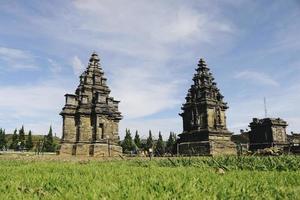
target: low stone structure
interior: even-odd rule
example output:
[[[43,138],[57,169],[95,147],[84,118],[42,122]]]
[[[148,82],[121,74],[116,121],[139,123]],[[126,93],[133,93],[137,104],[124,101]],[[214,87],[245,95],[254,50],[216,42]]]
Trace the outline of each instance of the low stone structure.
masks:
[[[194,83],[188,91],[186,98],[186,103],[180,108],[184,111],[180,115],[183,120],[183,132],[179,135],[178,144],[178,153],[184,155],[208,155],[231,154],[236,154],[236,146],[231,140],[232,132],[228,131],[226,124],[226,117],[225,112],[228,108],[227,103],[223,102],[223,97],[218,89],[211,72],[209,70],[203,59],[200,60],[193,79]]]
[[[294,154],[300,154],[300,133],[291,132],[291,135],[287,135],[289,144],[290,144],[289,148],[289,152],[293,153]]]
[[[262,119],[254,118],[253,119],[249,126],[252,129],[249,133],[249,150],[254,151],[261,149],[272,147],[284,148],[284,147],[288,146],[288,137],[286,133],[287,122],[279,118],[266,118]]]
[[[299,144],[300,146],[300,133],[291,132],[291,135],[288,135],[288,139],[291,144]]]
[[[63,134],[61,144],[60,155],[92,156],[113,156],[122,154],[122,149],[119,145],[118,123],[122,118],[121,114],[118,110],[119,101],[114,100],[113,98],[109,96],[110,90],[106,83],[106,78],[104,77],[104,73],[100,65],[98,55],[94,52],[91,56],[87,69],[80,75],[80,83],[74,94],[66,94],[65,96],[66,100],[65,105],[60,114],[63,118]]]

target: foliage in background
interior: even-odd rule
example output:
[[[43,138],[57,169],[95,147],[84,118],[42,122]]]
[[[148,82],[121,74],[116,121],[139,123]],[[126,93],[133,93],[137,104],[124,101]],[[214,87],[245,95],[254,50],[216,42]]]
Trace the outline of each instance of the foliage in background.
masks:
[[[31,150],[33,147],[32,134],[31,130],[30,130],[27,137],[25,147],[26,145],[26,149]]]
[[[170,133],[168,140],[166,144],[166,153],[173,154],[171,155],[176,154],[176,137],[175,133],[171,132]]]
[[[125,137],[122,143],[123,152],[128,152],[126,153],[133,151],[135,149],[135,145],[132,139],[131,133],[129,129],[126,129],[126,132]]]
[[[142,146],[141,147],[141,142],[140,137],[137,130],[136,130],[134,139],[134,143],[139,150]]]
[[[151,147],[153,150],[154,144],[152,133],[150,129],[149,131],[149,135],[146,142],[146,149],[144,150],[149,150]]]
[[[18,147],[21,149],[25,148],[25,132],[23,124],[21,129],[19,129],[19,133],[18,140],[20,146]]]
[[[120,143],[123,148],[123,151],[128,153],[129,152],[133,151],[134,153],[138,153],[141,151],[147,151],[151,148],[153,149],[153,153],[157,156],[165,156],[166,152],[169,156],[170,154],[172,155],[176,154],[176,137],[175,133],[171,132],[169,138],[167,142],[164,141],[160,130],[158,136],[158,141],[153,138],[152,132],[153,131],[149,130],[149,134],[147,138],[145,139],[141,139],[137,129],[132,143],[131,141],[132,141],[131,133],[129,129],[126,129],[124,140]]]
[[[163,156],[165,152],[165,145],[160,131],[159,130],[159,135],[158,139],[156,143],[155,150],[154,152],[156,156]]]
[[[44,149],[43,150],[47,152],[55,152],[56,148],[54,143],[52,130],[52,126],[50,126],[48,134],[45,136],[44,143],[44,147],[43,145]]]
[[[26,149],[30,150],[35,149],[36,151],[36,147],[39,142],[40,144],[40,151],[42,151],[42,147],[44,143],[46,140],[45,135],[42,135],[32,134],[32,131],[29,131],[27,136],[25,131],[24,130],[25,135],[25,145]],[[7,148],[14,150],[21,150],[21,147],[19,141],[18,133],[17,129],[15,129],[13,134],[5,134],[6,143]],[[56,148],[60,142],[60,138],[56,137],[56,136],[54,137],[52,136],[54,146],[55,150]],[[32,148],[27,148],[31,146],[31,145],[29,144],[32,143]],[[24,129],[24,127],[22,128]]]
[[[13,134],[12,137],[11,144],[10,145],[10,149],[12,149],[16,150],[18,145],[18,140],[17,129],[15,129]]]
[[[5,130],[1,128],[0,129],[0,150],[3,149],[7,148],[7,141],[5,135]]]

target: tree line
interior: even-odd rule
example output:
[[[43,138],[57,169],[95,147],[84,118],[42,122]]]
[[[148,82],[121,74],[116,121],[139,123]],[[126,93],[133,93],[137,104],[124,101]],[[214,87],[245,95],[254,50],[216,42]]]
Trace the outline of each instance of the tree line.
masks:
[[[28,151],[35,149],[36,151],[43,152],[55,152],[57,144],[56,145],[54,141],[52,127],[50,126],[48,134],[46,135],[34,142],[33,139],[32,132],[30,129],[27,135],[25,132],[24,127],[23,125],[19,130],[15,129],[11,137],[11,140],[9,141],[4,129],[0,128],[0,150],[4,150],[11,149],[17,151],[29,150]]]
[[[163,156],[166,154],[172,155],[176,154],[176,134],[172,132],[170,132],[169,137],[167,141],[163,141],[163,138],[161,133],[159,130],[158,139],[154,141],[151,130],[149,130],[149,134],[146,140],[141,140],[138,131],[136,130],[134,138],[133,139],[131,133],[130,129],[126,129],[126,132],[124,140],[121,143],[122,148],[124,153],[132,153],[137,154],[141,152],[142,151],[149,151],[149,149],[152,149],[155,156]]]

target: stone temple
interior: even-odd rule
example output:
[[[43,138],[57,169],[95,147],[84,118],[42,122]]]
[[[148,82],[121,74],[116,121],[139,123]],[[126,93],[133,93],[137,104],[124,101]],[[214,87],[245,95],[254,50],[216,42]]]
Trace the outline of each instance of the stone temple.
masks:
[[[186,98],[186,101],[181,108],[183,111],[180,115],[183,120],[183,132],[179,136],[177,149],[179,154],[186,155],[207,155],[230,154],[236,154],[236,149],[235,145],[231,140],[232,132],[229,131],[226,126],[226,117],[225,112],[228,108],[227,103],[223,102],[223,97],[220,92],[208,67],[203,59],[200,59],[195,75],[194,73],[193,83],[188,91]]]
[[[286,133],[287,122],[282,119],[278,118],[266,118],[262,119],[254,118],[253,119],[249,126],[251,130],[249,133],[249,144],[250,142],[249,150],[254,151],[261,149],[272,147],[285,148],[283,147],[288,146],[288,137]]]
[[[92,156],[113,156],[122,154],[122,149],[118,144],[119,140],[118,127],[118,123],[122,118],[121,114],[118,110],[119,101],[109,96],[110,90],[106,83],[106,78],[99,62],[98,54],[94,53],[91,56],[87,69],[80,75],[80,83],[76,90],[75,94],[66,94],[65,97],[66,101],[61,113],[60,114],[63,118],[63,134],[61,144],[60,155]]]

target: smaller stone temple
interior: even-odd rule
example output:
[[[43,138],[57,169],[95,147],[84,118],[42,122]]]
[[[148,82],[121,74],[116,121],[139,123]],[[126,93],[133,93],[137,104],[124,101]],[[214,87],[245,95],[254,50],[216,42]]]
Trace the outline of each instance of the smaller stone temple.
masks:
[[[76,90],[75,94],[66,94],[65,97],[66,101],[61,113],[60,114],[63,118],[63,134],[61,142],[60,155],[92,156],[113,156],[122,154],[122,149],[118,144],[119,140],[118,127],[118,123],[122,118],[121,114],[118,110],[119,101],[114,100],[114,98],[109,96],[110,90],[106,83],[106,78],[99,62],[98,54],[94,53],[90,56],[88,67],[80,76],[80,83]]]
[[[177,150],[180,155],[208,155],[231,154],[236,154],[236,146],[231,140],[231,135],[234,134],[227,129],[225,112],[228,108],[227,103],[224,102],[223,98],[211,73],[204,60],[200,59],[195,75],[194,73],[193,83],[188,91],[186,98],[186,101],[181,108],[183,111],[180,115],[183,120],[183,132],[179,136]]]
[[[291,132],[291,135],[288,135],[288,139],[290,143],[295,144],[296,144],[300,145],[300,133]]]
[[[249,150],[254,151],[261,149],[272,147],[285,148],[283,147],[288,146],[288,137],[286,133],[287,122],[282,119],[278,118],[266,118],[262,119],[254,118],[253,119],[249,126],[252,129],[249,133]]]
[[[291,135],[288,135],[288,140],[290,144],[290,151],[295,154],[300,154],[300,133],[291,132]]]

